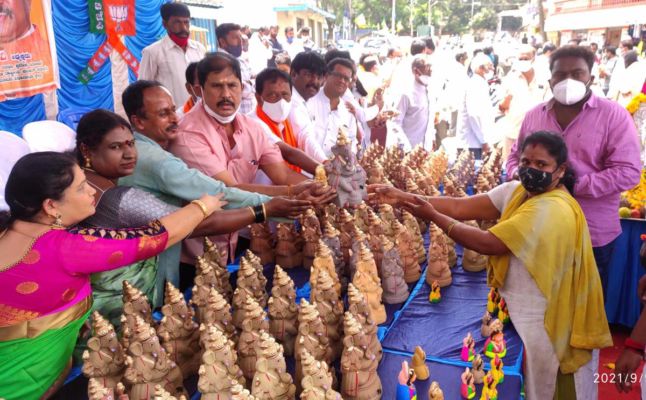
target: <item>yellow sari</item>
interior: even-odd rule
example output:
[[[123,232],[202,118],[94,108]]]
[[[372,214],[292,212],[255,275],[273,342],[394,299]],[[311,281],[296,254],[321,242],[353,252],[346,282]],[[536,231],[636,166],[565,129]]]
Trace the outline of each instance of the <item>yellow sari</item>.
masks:
[[[544,321],[544,326],[559,360],[561,372],[565,374],[573,373],[591,360],[591,350],[612,346],[612,341],[605,312],[601,285],[584,214],[575,199],[567,191],[558,189],[529,198],[524,188],[520,185],[515,190],[497,225],[491,228],[490,232],[500,239],[524,265],[547,301],[547,308]],[[490,286],[500,288],[504,285],[510,259],[509,255],[489,257],[488,282]]]

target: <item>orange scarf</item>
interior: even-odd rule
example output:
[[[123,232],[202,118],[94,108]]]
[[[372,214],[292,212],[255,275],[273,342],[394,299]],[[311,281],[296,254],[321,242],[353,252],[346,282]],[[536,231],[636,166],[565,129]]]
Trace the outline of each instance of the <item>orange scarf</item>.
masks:
[[[298,148],[298,144],[296,139],[293,133],[291,125],[288,119],[283,122],[284,128],[282,134],[277,124],[266,115],[258,103],[256,110],[258,116],[271,130],[274,134],[282,140],[288,145],[294,148]],[[294,165],[288,163],[289,167],[295,171],[300,173],[302,169]]]
[[[195,104],[191,95],[188,99],[185,103],[183,107],[183,113],[185,114],[189,112],[193,107]]]

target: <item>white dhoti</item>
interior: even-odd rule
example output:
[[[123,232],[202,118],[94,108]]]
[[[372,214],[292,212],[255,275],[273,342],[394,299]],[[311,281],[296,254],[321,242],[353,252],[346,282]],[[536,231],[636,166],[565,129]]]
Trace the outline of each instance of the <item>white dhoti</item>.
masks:
[[[525,351],[524,376],[526,400],[546,400],[553,399],[555,392],[559,363],[552,344],[544,326],[544,321],[547,305],[547,301],[524,266],[516,257],[512,256],[504,287],[500,289],[500,293],[507,303],[511,321],[523,342]],[[598,392],[594,377],[598,370],[599,350],[594,350],[591,361],[580,368],[574,375],[577,399],[581,400],[598,399]]]

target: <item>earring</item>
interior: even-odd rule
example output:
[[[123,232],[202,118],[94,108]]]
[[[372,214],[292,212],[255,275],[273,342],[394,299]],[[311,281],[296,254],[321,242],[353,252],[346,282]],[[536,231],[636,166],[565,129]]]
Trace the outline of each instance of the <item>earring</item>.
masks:
[[[52,229],[59,230],[66,229],[62,222],[62,218],[61,214],[57,214],[54,221],[51,226]]]
[[[91,169],[92,167],[91,161],[89,157],[84,157],[84,168]]]

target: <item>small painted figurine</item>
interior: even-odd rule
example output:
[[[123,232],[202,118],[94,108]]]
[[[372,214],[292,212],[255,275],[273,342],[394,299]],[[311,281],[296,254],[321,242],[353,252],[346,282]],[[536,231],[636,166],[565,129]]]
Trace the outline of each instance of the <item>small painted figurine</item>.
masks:
[[[480,354],[476,354],[473,361],[472,362],[472,367],[471,371],[474,377],[474,382],[477,384],[482,384],[484,379],[485,374],[484,371],[484,363]]]
[[[484,383],[482,390],[482,394],[480,400],[498,400],[498,395],[495,381],[492,375],[489,372],[484,379],[483,383]]]
[[[504,324],[509,324],[510,320],[508,309],[505,300],[501,298],[499,305],[498,315],[498,319]]]
[[[501,298],[497,289],[495,288],[491,288],[488,295],[487,307],[487,311],[491,314],[497,314],[498,312],[498,304]]]
[[[441,299],[440,286],[437,280],[436,280],[432,282],[431,291],[429,297],[429,301],[434,304],[439,303]]]
[[[467,366],[461,376],[461,384],[461,395],[463,399],[469,400],[474,398],[476,394],[476,390],[474,381],[474,377],[469,368]]]
[[[402,362],[402,367],[398,375],[398,384],[397,391],[396,400],[417,400],[417,393],[414,384],[416,377],[414,370],[409,368],[407,360]]]
[[[475,354],[475,342],[470,332],[469,332],[467,336],[463,339],[463,344],[461,354],[461,360],[466,362],[474,360]]]
[[[440,387],[438,382],[434,381],[433,381],[430,386],[429,388],[428,395],[429,400],[444,400],[444,395],[442,390]]]
[[[504,365],[501,359],[497,356],[491,360],[490,367],[491,365],[490,373],[493,377],[496,383],[496,385],[503,383],[504,379],[504,373],[502,369]]]
[[[484,352],[485,355],[490,358],[494,358],[497,356],[501,358],[505,357],[507,351],[506,347],[506,343],[502,329],[495,329],[485,343]]]
[[[415,374],[420,381],[427,380],[430,375],[429,369],[425,362],[426,357],[426,353],[424,351],[420,346],[416,346],[414,353],[412,357],[412,369],[414,370]]]

